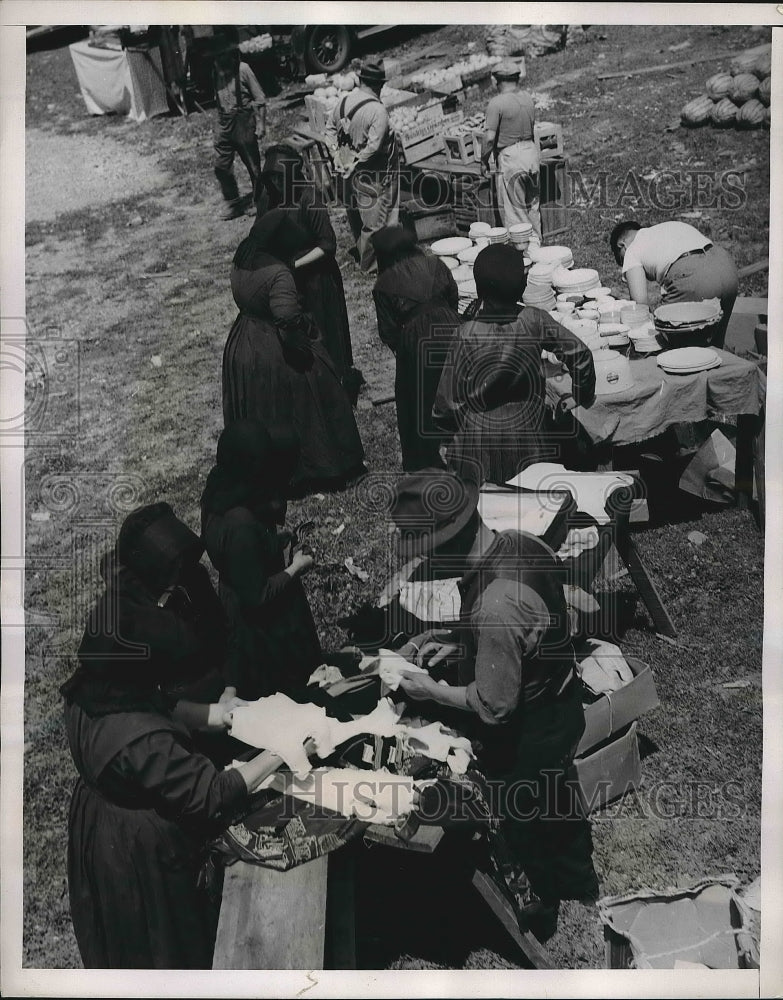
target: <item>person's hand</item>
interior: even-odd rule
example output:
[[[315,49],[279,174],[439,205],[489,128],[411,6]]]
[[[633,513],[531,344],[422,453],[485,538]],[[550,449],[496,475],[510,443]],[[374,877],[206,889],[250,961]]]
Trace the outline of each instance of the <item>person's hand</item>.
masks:
[[[435,639],[425,643],[419,651],[414,662],[419,666],[432,669],[444,660],[453,655],[459,650],[459,645],[455,643],[445,642]]]
[[[231,727],[233,720],[232,714],[235,708],[246,705],[248,703],[242,699],[233,697],[228,700],[210,704],[208,713],[207,728],[212,729],[227,729]]]
[[[487,161],[481,161],[480,167],[481,177],[489,177],[491,172],[489,164]]]
[[[256,134],[257,140],[260,142],[264,140],[266,133],[265,129],[257,129]]]
[[[226,687],[221,695],[218,700],[219,704],[224,704],[236,698],[236,687],[232,686],[226,686]]]
[[[437,683],[427,674],[414,673],[405,671],[401,671],[400,676],[400,684],[406,695],[415,700],[425,700],[432,699],[438,687]]]
[[[289,568],[295,576],[305,575],[314,567],[314,560],[311,554],[300,548],[295,551]]]

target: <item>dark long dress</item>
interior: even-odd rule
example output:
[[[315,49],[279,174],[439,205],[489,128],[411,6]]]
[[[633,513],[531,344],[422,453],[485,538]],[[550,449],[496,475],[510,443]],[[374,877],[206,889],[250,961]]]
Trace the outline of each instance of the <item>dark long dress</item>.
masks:
[[[594,395],[595,375],[591,352],[583,342],[543,311],[528,307],[517,316],[502,317],[500,322],[482,314],[461,326],[443,371],[433,412],[434,422],[446,437],[453,436],[447,452],[447,465],[459,474],[500,484],[505,483],[528,465],[558,457],[557,440],[547,438],[544,428],[545,406],[545,383],[541,355],[542,349],[551,352],[563,361],[573,381],[573,394],[577,403],[589,405]]]
[[[438,452],[441,435],[433,424],[432,409],[444,362],[459,321],[458,311],[458,290],[449,270],[438,258],[416,253],[394,263],[379,276],[373,291],[380,339],[394,351],[396,360],[395,393],[398,426],[404,469],[408,471],[443,465]]]
[[[204,511],[202,527],[207,553],[220,575],[220,595],[227,613],[230,631],[228,664],[226,670],[227,683],[235,686],[240,697],[251,700],[280,691],[293,695],[304,689],[311,673],[322,661],[320,646],[313,618],[302,583],[285,572],[282,547],[275,528],[262,522],[246,507],[235,507],[222,513]]]
[[[195,753],[185,731],[161,714],[123,712],[92,718],[76,704],[65,705],[67,732],[72,755],[80,776],[72,796],[69,819],[68,872],[71,915],[84,967],[146,969],[211,968],[217,921],[217,909],[198,883],[204,845],[228,823],[231,810],[246,796],[246,786],[237,771],[217,771],[207,758]]]
[[[195,751],[194,739],[168,716],[167,707],[198,683],[210,684],[210,668],[221,667],[225,652],[224,615],[205,568],[195,564],[187,576],[188,602],[172,598],[164,608],[159,605],[160,587],[149,585],[109,553],[100,567],[107,588],[92,611],[79,650],[80,667],[64,687],[66,728],[72,756],[80,776],[72,796],[69,819],[68,878],[73,925],[84,965],[89,968],[210,968],[216,923],[215,908],[197,883],[203,847],[222,827],[225,815],[247,792],[237,772],[219,772],[207,757]],[[217,674],[209,699],[218,698],[224,683]],[[169,678],[166,698],[156,691],[155,684]]]
[[[305,330],[308,324],[290,271],[281,263],[271,262],[256,270],[232,269],[231,282],[232,292],[240,313],[232,327],[224,350],[222,375],[224,420],[226,424],[241,418],[257,419],[267,425],[282,424],[295,427],[301,446],[300,462],[292,480],[293,485],[345,480],[362,469],[363,449],[349,400],[327,351],[310,324],[310,332],[317,337],[308,341],[314,358],[308,368],[294,367],[282,349],[281,330],[294,324]]]
[[[301,193],[297,205],[289,208],[281,205],[294,221],[313,237],[311,249],[316,247],[324,250],[324,258],[303,267],[292,269],[297,290],[302,297],[305,310],[312,316],[319,330],[324,344],[341,379],[353,365],[353,357],[349,320],[342,276],[336,260],[337,241],[330,219],[328,209],[320,192],[311,183],[300,187]],[[269,203],[268,198],[262,197],[258,210],[261,215]]]

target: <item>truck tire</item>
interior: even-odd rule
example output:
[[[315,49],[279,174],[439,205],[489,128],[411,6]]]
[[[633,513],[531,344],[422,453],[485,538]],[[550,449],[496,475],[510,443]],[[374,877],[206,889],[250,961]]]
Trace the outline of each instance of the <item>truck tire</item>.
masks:
[[[345,26],[316,25],[308,27],[304,54],[306,66],[309,71],[315,73],[325,72],[330,73],[339,72],[347,63],[350,57],[353,40],[352,34],[349,28]]]

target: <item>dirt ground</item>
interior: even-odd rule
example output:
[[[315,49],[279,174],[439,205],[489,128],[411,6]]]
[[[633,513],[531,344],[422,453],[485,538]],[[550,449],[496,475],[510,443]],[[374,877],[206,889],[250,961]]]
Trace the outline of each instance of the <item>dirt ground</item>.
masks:
[[[86,116],[66,49],[33,54],[28,59],[27,128],[27,317],[34,338],[66,345],[74,362],[64,385],[46,384],[56,424],[30,439],[27,467],[27,605],[30,618],[42,624],[28,630],[25,682],[25,869],[24,962],[27,967],[71,968],[80,966],[68,908],[64,850],[69,796],[75,776],[63,732],[58,687],[69,674],[86,612],[97,591],[96,560],[127,510],[164,497],[196,528],[198,504],[222,423],[219,374],[223,344],[236,312],[228,285],[230,259],[253,219],[219,220],[220,200],[211,165],[212,112],[135,123]],[[593,817],[596,862],[604,894],[681,884],[730,870],[749,882],[759,871],[763,540],[746,511],[690,508],[660,527],[639,532],[637,543],[682,634],[674,645],[655,636],[641,604],[632,612],[623,635],[623,650],[652,664],[662,705],[639,723],[644,737],[643,783],[638,793]],[[684,59],[683,40],[694,58],[765,41],[757,29],[703,26],[591,27],[586,44],[529,63],[529,84],[551,96],[546,118],[563,122],[570,164],[589,178],[606,168],[615,182],[629,172],[652,177],[663,171],[744,166],[746,201],[741,211],[685,205],[699,228],[729,247],[740,266],[762,259],[768,250],[769,133],[667,129],[720,62],[626,80],[598,80],[601,72]],[[377,595],[390,569],[386,529],[361,491],[305,499],[291,506],[290,520],[316,519],[317,568],[307,579],[308,593],[326,646],[345,640],[336,620]],[[383,479],[401,471],[393,406],[372,407],[369,390],[389,383],[394,361],[378,341],[369,279],[352,265],[344,213],[333,211],[357,363],[369,383],[359,400],[357,419],[372,474]],[[404,942],[388,958],[389,967],[515,968],[521,960],[509,943],[476,930],[475,939],[452,949],[435,933]],[[618,280],[606,235],[620,213],[660,222],[667,214],[647,204],[616,200],[573,209],[568,240],[579,266],[595,266],[609,284]],[[602,930],[596,911],[566,902],[550,951],[559,968],[599,968],[604,964]],[[426,44],[441,43],[456,57],[482,42],[482,28],[451,26],[426,33]],[[302,111],[281,111],[279,100],[271,106],[268,142],[286,136]],[[455,899],[453,921],[479,925],[473,897]],[[761,271],[742,283],[741,295],[766,295],[767,274]],[[383,50],[386,56],[406,57],[424,42],[412,36]],[[370,575],[365,582],[350,575],[343,564],[348,555]],[[708,538],[698,549],[687,540],[695,524]],[[247,191],[247,176],[239,165],[239,183]]]

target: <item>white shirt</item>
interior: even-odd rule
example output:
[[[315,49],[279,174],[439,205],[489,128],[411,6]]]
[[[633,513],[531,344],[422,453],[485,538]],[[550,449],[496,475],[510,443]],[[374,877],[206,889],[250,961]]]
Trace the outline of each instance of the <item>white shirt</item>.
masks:
[[[647,228],[640,229],[625,252],[622,268],[624,274],[634,267],[642,266],[648,279],[661,283],[669,266],[685,253],[708,246],[712,242],[692,226],[678,221],[670,221]]]

